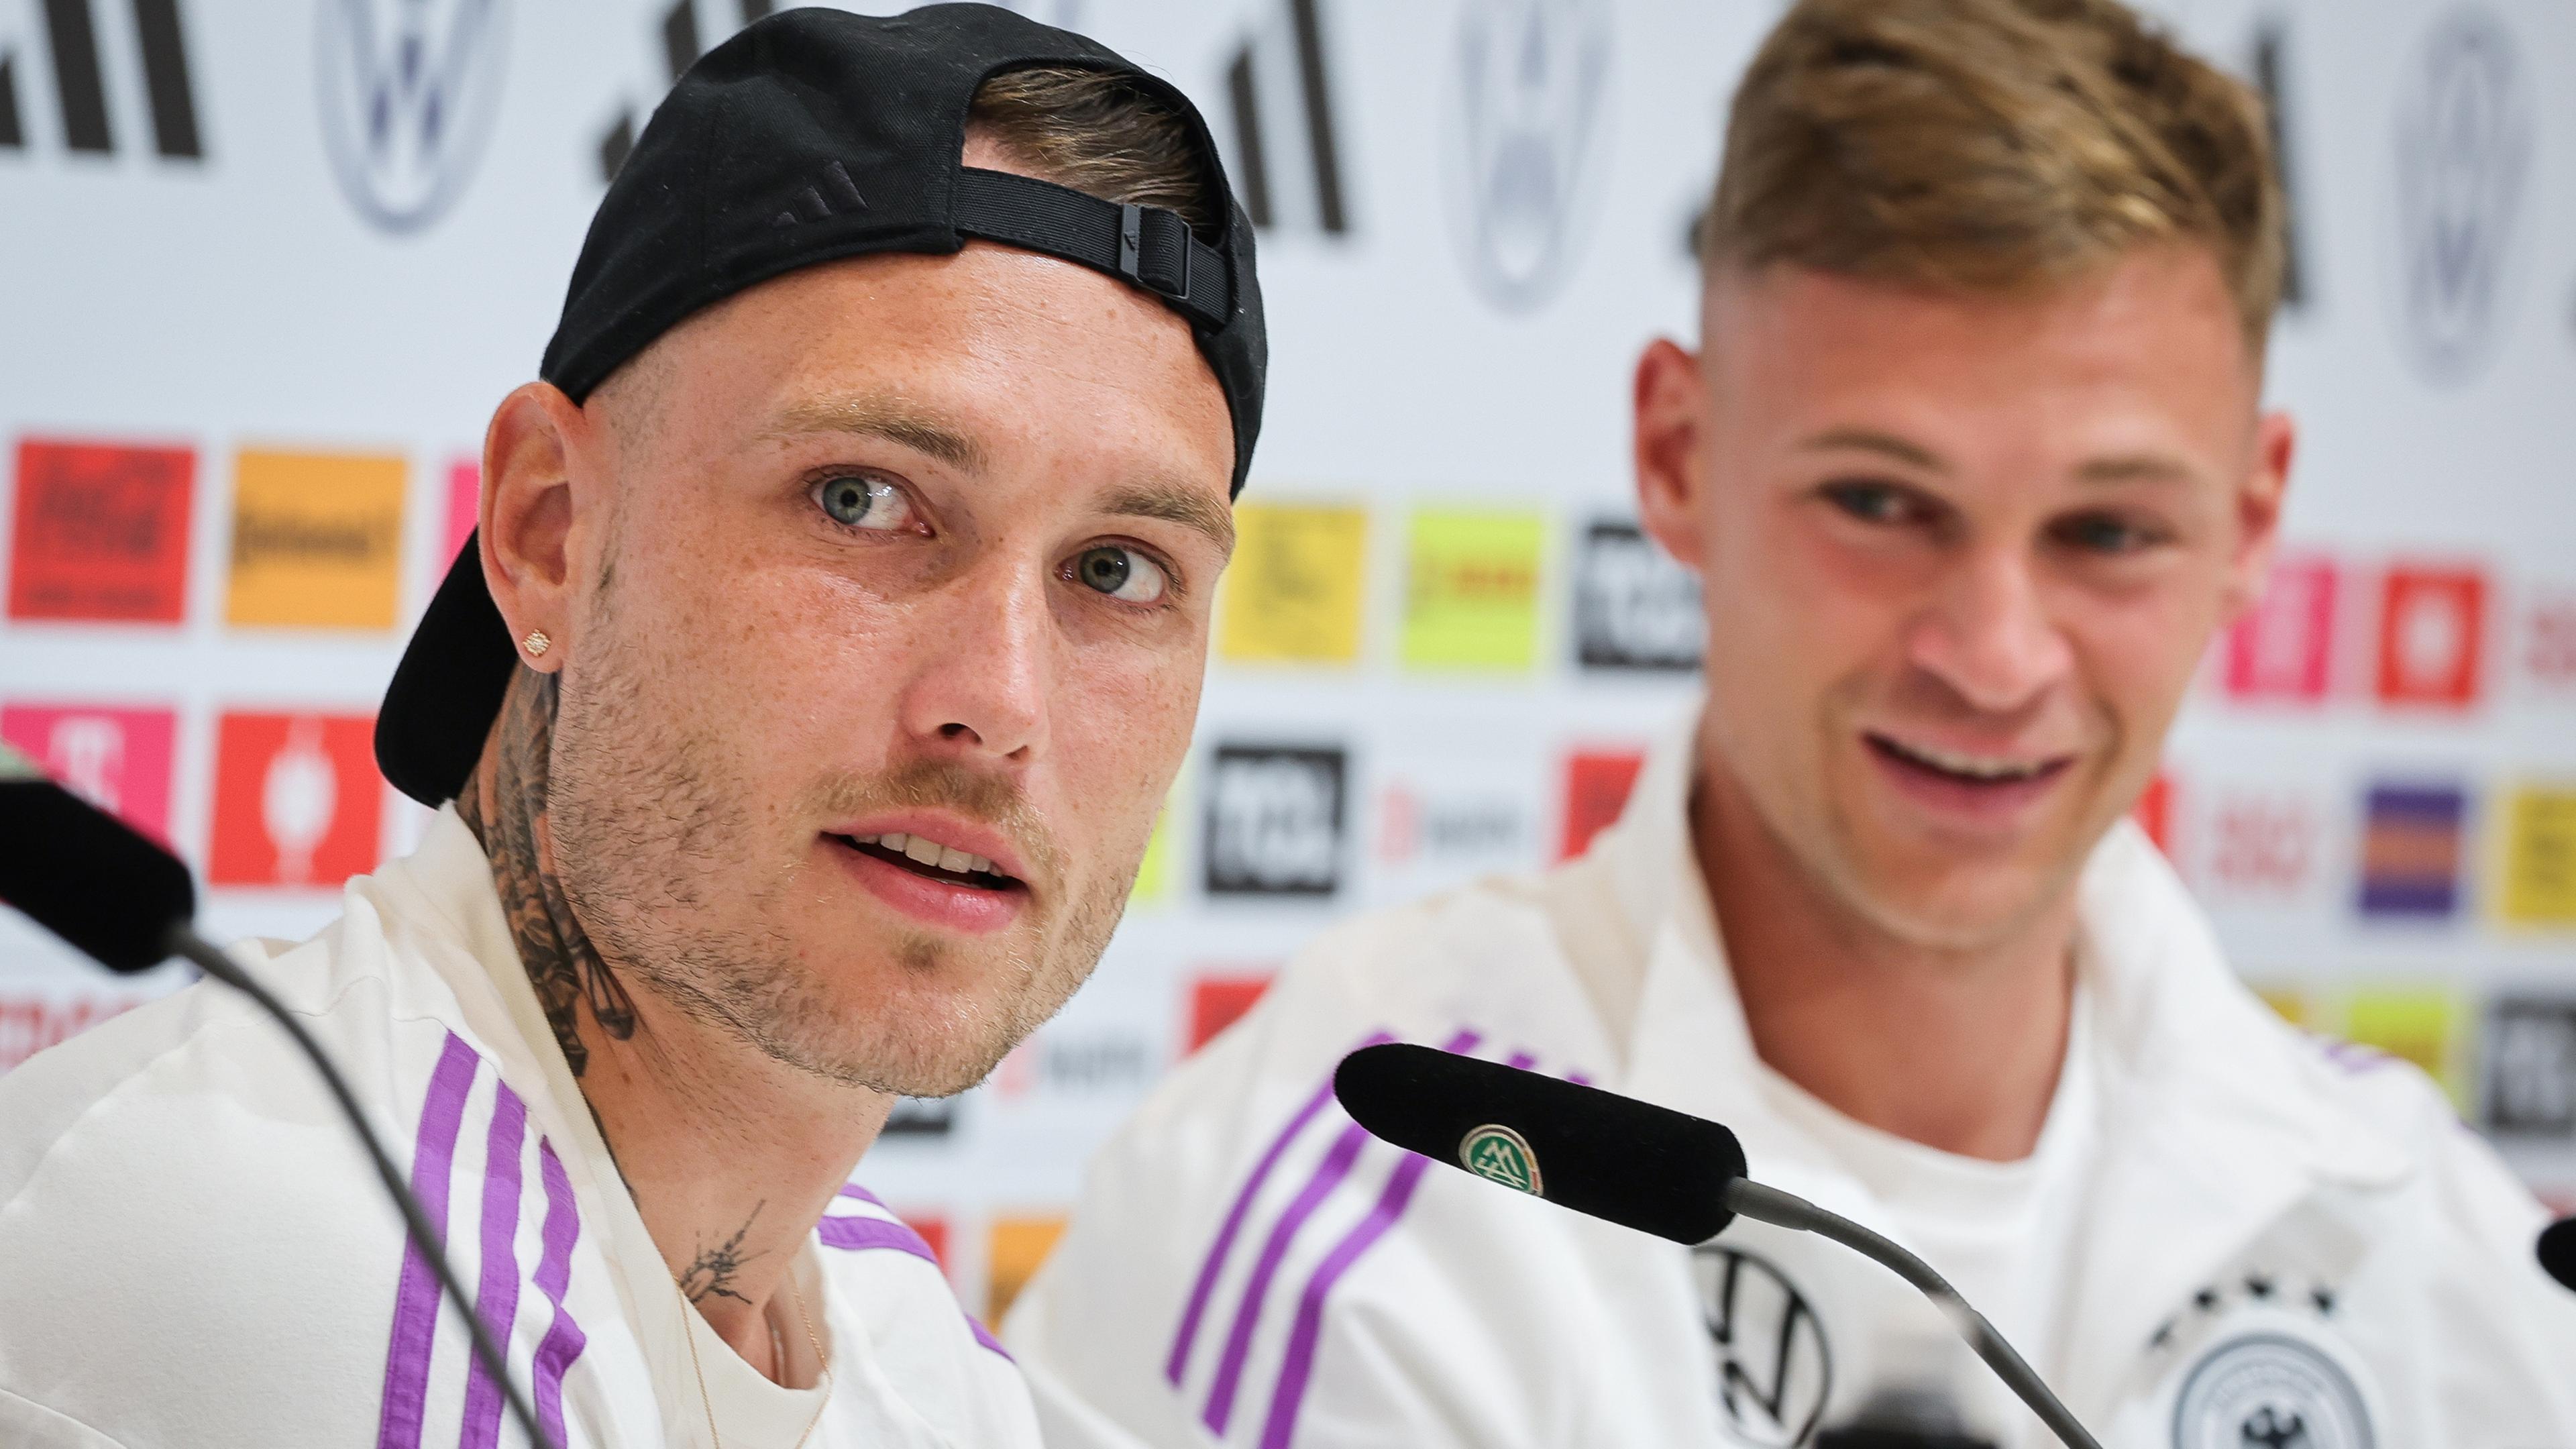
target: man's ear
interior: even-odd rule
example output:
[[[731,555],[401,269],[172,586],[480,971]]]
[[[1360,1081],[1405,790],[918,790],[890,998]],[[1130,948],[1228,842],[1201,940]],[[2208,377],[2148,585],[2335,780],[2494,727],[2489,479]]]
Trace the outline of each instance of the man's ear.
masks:
[[[2295,443],[2296,426],[2287,412],[2267,412],[2258,419],[2253,459],[2239,488],[2236,503],[2238,534],[2224,592],[2222,621],[2232,621],[2259,598],[2275,554]]]
[[[524,664],[543,673],[558,668],[568,652],[575,615],[572,584],[576,577],[577,526],[586,507],[597,507],[580,467],[595,444],[595,429],[579,407],[550,383],[533,382],[516,389],[497,407],[487,430],[478,521],[481,559],[487,584]]]
[[[1706,486],[1705,431],[1709,424],[1709,406],[1700,359],[1666,338],[1651,342],[1638,362],[1634,382],[1634,462],[1641,526],[1673,557],[1696,573],[1702,562],[1703,493]]]

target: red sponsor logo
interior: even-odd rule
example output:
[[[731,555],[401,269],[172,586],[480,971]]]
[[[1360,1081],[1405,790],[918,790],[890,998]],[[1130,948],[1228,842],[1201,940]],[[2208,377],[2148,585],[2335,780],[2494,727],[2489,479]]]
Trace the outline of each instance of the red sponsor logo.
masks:
[[[384,787],[372,757],[372,720],[363,716],[225,714],[219,724],[213,837],[208,866],[208,880],[217,885],[331,887],[372,868],[377,861]]]
[[[2213,885],[2244,894],[2293,895],[2308,883],[2315,864],[2320,828],[2317,812],[2303,797],[2239,792],[2220,799],[2210,819],[2209,876]]]
[[[2576,596],[2557,595],[2535,602],[2529,615],[2523,651],[2525,668],[2535,684],[2554,690],[2576,687]]]
[[[1567,761],[1565,805],[1559,859],[1570,859],[1583,853],[1597,833],[1618,820],[1645,759],[1641,750],[1575,752]]]
[[[1247,1012],[1258,1002],[1274,975],[1267,969],[1202,974],[1191,982],[1188,1006],[1187,1050],[1193,1053]]]
[[[16,619],[174,623],[183,618],[194,450],[27,439],[17,449],[17,483],[8,613]]]
[[[148,997],[121,995],[82,995],[63,999],[45,998],[0,997],[0,1072],[8,1071],[38,1052],[59,1043],[96,1024],[143,1003]]]
[[[2229,628],[2225,648],[2224,682],[2227,692],[2235,698],[2313,702],[2325,699],[2330,685],[2339,578],[2336,564],[2327,557],[2288,558],[2276,563],[2259,600]]]
[[[2132,816],[2158,848],[2169,857],[2173,857],[2174,786],[2169,774],[2159,771],[2148,783],[2133,806]]]
[[[2399,565],[2389,569],[2382,591],[2377,692],[2382,703],[2463,708],[2476,703],[2480,685],[2488,583],[2477,569]]]
[[[168,709],[95,708],[72,706],[14,705],[0,709],[0,738],[35,761],[53,780],[136,828],[163,841],[168,839],[175,715]]]
[[[933,1214],[918,1215],[898,1214],[900,1218],[922,1238],[945,1272],[948,1264],[949,1227],[945,1216]]]

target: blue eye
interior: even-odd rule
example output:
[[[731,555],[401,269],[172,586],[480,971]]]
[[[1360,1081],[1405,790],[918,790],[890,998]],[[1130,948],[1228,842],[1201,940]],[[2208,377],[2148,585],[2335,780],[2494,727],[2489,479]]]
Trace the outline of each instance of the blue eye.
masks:
[[[1075,580],[1097,592],[1134,604],[1149,604],[1161,600],[1169,582],[1163,568],[1136,549],[1114,545],[1102,545],[1085,550],[1074,559],[1069,569]]]
[[[2051,530],[2063,544],[2083,551],[2104,554],[2133,553],[2160,540],[2153,532],[2113,515],[2105,514],[2087,514],[2065,519]]]
[[[1854,518],[1873,523],[1901,523],[1920,511],[1904,491],[1887,484],[1863,482],[1829,484],[1823,491],[1824,496],[1836,507]]]
[[[816,502],[835,522],[847,527],[871,531],[893,531],[911,526],[915,518],[908,498],[900,488],[885,480],[857,475],[842,475],[825,479],[815,487]]]

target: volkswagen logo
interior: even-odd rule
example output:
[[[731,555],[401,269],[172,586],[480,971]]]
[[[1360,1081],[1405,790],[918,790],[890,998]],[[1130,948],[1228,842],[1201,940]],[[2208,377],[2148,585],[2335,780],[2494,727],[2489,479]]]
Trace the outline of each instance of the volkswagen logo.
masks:
[[[336,178],[352,205],[374,225],[393,233],[411,233],[432,224],[460,195],[479,157],[497,106],[505,69],[503,0],[319,0],[317,75],[321,128]]]
[[[1809,1302],[1779,1269],[1758,1256],[1732,1249],[1704,1246],[1693,1251],[1693,1265],[1704,1320],[1715,1359],[1721,1411],[1732,1434],[1742,1443],[1774,1449],[1807,1444],[1823,1413],[1832,1385],[1831,1355],[1821,1324]]]
[[[1471,284],[1494,306],[1509,313],[1531,312],[1554,298],[1569,277],[1588,234],[1603,171],[1610,119],[1606,103],[1612,50],[1609,0],[1465,0],[1455,43],[1448,176],[1451,220]]]
[[[2534,120],[2511,37],[2490,14],[2464,8],[2448,14],[2428,36],[2400,101],[2396,140],[2403,334],[2418,366],[2432,381],[2463,382],[2485,364],[2505,312],[2500,298],[2510,257],[2510,247],[2533,148]]]

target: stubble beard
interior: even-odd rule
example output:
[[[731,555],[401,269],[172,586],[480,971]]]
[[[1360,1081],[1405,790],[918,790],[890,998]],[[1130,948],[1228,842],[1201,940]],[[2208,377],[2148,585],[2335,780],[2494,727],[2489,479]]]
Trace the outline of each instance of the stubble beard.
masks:
[[[897,931],[882,941],[878,983],[825,979],[804,965],[782,922],[809,881],[804,857],[751,873],[742,869],[755,840],[748,782],[727,767],[727,748],[686,728],[674,710],[658,708],[637,685],[646,667],[602,608],[577,679],[567,672],[556,724],[548,792],[554,855],[563,890],[604,961],[698,1026],[731,1038],[784,1065],[842,1085],[902,1096],[945,1097],[977,1085],[1090,976],[1118,922],[1138,863],[1108,872],[1044,919],[1032,915],[989,944],[969,944],[922,931]],[[1054,862],[1043,878],[1065,884],[1071,874],[1017,796],[993,779],[957,766],[926,762],[879,777],[844,776],[822,785],[815,815],[832,819],[887,805],[946,806],[974,818],[1015,822],[1012,834]]]

